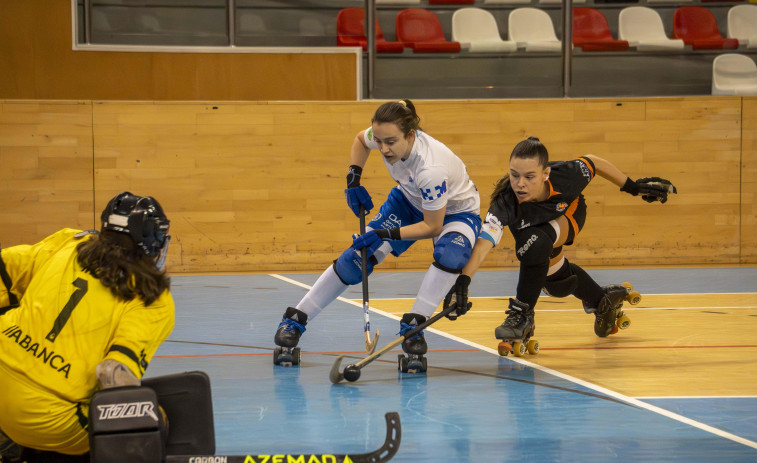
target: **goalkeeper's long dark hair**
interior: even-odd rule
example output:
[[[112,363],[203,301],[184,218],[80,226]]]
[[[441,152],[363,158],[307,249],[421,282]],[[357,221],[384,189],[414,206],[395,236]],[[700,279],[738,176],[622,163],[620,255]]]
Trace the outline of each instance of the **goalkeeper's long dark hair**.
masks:
[[[538,158],[538,165],[544,168],[548,167],[549,161],[548,152],[546,148],[537,137],[530,136],[526,139],[518,143],[514,148],[509,159],[518,158]],[[506,188],[509,183],[509,171],[505,176],[498,180],[491,196],[492,202]]]
[[[86,272],[98,279],[105,286],[118,298],[127,302],[139,296],[146,306],[150,305],[166,290],[170,288],[170,280],[163,270],[157,268],[154,258],[138,252],[131,237],[126,234],[105,230],[92,239],[84,241],[77,246],[78,262]]]

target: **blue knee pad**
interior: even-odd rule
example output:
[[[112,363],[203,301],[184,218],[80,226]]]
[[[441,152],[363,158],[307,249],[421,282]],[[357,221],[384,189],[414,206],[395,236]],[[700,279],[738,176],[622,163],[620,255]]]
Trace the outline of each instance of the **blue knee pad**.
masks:
[[[338,277],[339,277],[342,282],[348,285],[353,285],[362,282],[362,260],[360,254],[351,247],[343,252],[334,262],[334,268]],[[369,276],[372,273],[374,266],[373,258],[368,258],[367,263],[367,272]]]
[[[451,273],[460,273],[460,271],[466,264],[470,258],[472,249],[470,241],[463,235],[457,232],[450,232],[440,237],[435,244],[433,256],[436,266],[441,269]]]
[[[554,239],[548,235],[545,231],[538,227],[531,227],[519,232],[515,238],[516,250],[516,257],[522,264],[529,265],[539,265],[544,263],[548,263],[553,247]]]

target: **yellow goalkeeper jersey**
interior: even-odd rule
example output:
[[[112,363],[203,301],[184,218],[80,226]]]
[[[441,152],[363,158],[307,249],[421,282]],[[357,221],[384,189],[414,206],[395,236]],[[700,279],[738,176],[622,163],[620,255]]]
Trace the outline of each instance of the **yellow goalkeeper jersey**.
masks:
[[[0,368],[10,376],[3,380],[5,388],[14,380],[23,385],[28,397],[29,389],[38,390],[48,407],[51,396],[61,399],[61,412],[65,409],[72,412],[88,403],[97,386],[95,367],[106,358],[124,363],[138,378],[142,377],[159,345],[168,337],[174,327],[174,301],[167,290],[147,308],[139,297],[126,302],[116,297],[94,277],[84,271],[77,262],[76,246],[83,240],[91,239],[93,234],[65,228],[36,244],[10,247],[1,251],[0,273],[4,280],[0,285],[0,307],[6,306],[16,298],[20,305],[0,316]],[[55,411],[47,409],[47,419],[52,419]],[[10,427],[7,415],[0,420]],[[2,402],[13,398],[1,397]],[[11,295],[6,287],[10,283]]]

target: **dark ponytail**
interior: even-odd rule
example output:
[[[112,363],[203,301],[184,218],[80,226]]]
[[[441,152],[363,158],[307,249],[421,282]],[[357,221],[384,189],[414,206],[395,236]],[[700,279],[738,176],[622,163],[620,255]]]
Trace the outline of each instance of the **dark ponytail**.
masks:
[[[538,165],[544,168],[548,167],[549,159],[548,152],[546,148],[537,137],[532,136],[516,144],[511,154],[510,159],[517,158],[538,158]]]
[[[406,138],[412,130],[419,130],[420,119],[416,112],[414,104],[408,99],[403,99],[398,101],[383,103],[376,111],[371,121],[373,123],[395,123]]]
[[[531,136],[515,145],[509,160],[516,158],[538,158],[538,162],[539,166],[546,168],[549,162],[548,152],[546,148],[537,137]],[[491,198],[492,202],[509,184],[509,172],[496,183]]]
[[[138,251],[131,237],[126,234],[105,230],[94,238],[84,241],[77,246],[78,262],[85,271],[99,280],[105,287],[109,288],[112,294],[123,301],[129,301],[140,296],[146,307],[150,305],[166,290],[170,288],[170,279],[166,276],[165,271],[158,269],[155,264],[155,259]]]

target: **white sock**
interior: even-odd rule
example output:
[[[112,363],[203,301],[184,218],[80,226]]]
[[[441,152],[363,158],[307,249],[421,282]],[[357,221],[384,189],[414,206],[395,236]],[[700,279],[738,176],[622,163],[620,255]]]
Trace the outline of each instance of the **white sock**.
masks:
[[[411,310],[412,313],[417,313],[429,318],[438,306],[444,299],[444,298],[457,279],[458,275],[444,271],[431,264],[425,275]]]
[[[318,279],[310,290],[297,305],[296,308],[308,314],[308,322],[314,318],[329,304],[342,294],[349,287],[343,283],[334,270],[333,266],[329,266]]]

